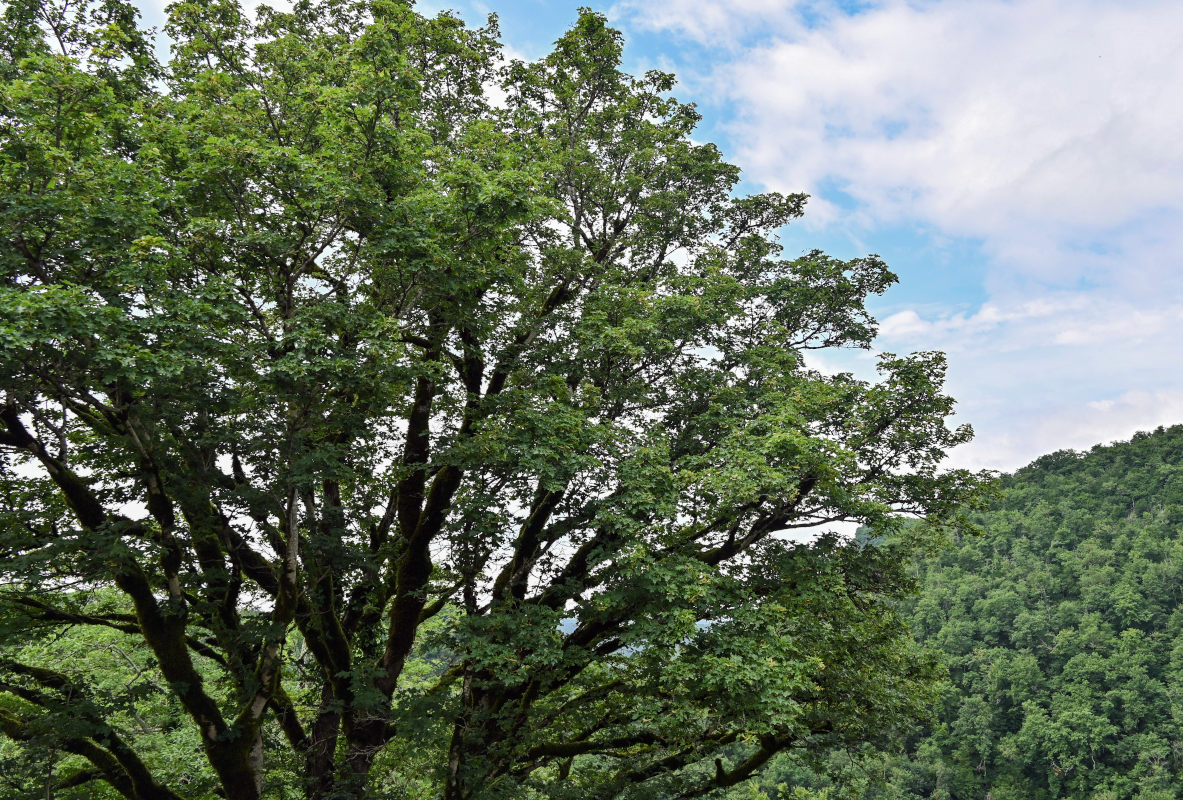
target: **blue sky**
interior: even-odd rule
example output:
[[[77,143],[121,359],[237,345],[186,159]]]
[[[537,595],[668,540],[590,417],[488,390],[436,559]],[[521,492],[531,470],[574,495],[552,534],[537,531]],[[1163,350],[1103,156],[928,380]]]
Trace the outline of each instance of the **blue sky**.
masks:
[[[959,400],[957,421],[973,423],[978,438],[952,455],[954,464],[1011,470],[1052,449],[1085,448],[1183,418],[1183,91],[1183,3],[1064,0],[890,0],[859,2],[828,0],[582,0],[420,0],[421,11],[452,9],[474,24],[497,12],[508,52],[520,57],[539,57],[573,20],[581,4],[603,11],[625,33],[627,69],[659,67],[679,75],[678,97],[696,102],[705,116],[696,138],[714,141],[744,172],[744,190],[807,191],[812,197],[805,219],[781,235],[788,257],[817,247],[841,258],[878,252],[900,276],[900,284],[872,305],[882,324],[877,348],[893,352],[938,349],[949,353],[949,390]],[[820,368],[869,372],[874,362],[863,353],[832,353],[818,360]],[[155,21],[164,2],[142,0],[148,22]]]

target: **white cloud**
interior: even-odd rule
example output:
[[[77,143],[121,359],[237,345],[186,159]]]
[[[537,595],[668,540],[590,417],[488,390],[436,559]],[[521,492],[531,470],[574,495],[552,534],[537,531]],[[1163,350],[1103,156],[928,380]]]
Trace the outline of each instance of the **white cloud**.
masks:
[[[986,249],[1011,268],[1064,286],[1085,270],[1095,279],[1122,281],[1115,259],[1093,257],[1100,241],[1111,251],[1129,252],[1162,228],[1140,226],[1143,214],[1167,212],[1176,223],[1183,214],[1183,106],[1176,89],[1183,81],[1183,5],[1169,2],[1104,3],[1075,0],[957,0],[939,3],[882,2],[854,16],[836,12],[831,5],[748,0],[679,0],[662,4],[636,4],[630,22],[641,27],[664,27],[709,44],[724,40],[735,53],[723,52],[713,74],[717,91],[734,105],[734,156],[752,178],[784,191],[837,186],[857,200],[866,224],[921,218],[948,233],[984,238]],[[813,223],[829,224],[837,212],[816,201],[810,211]]]
[[[1021,332],[1020,339],[1025,345],[1047,338],[1049,331],[1058,339],[1064,332],[1055,333],[1065,324],[1065,317],[1075,319],[1090,306],[1088,300],[1079,294],[1025,301],[1009,307],[988,301],[972,314],[961,312],[926,320],[915,309],[906,309],[886,317],[880,324],[880,337],[889,342],[903,339],[911,342],[941,340],[944,346],[957,350],[961,341],[969,338],[974,346],[979,346],[978,335],[986,333],[996,336],[999,330]],[[1036,329],[1040,331],[1040,337],[1031,337]]]
[[[913,309],[906,309],[887,316],[880,324],[880,340],[889,346],[939,346],[954,352],[1001,352],[1062,345],[1066,354],[1074,348],[1103,348],[1107,351],[1131,350],[1148,345],[1155,356],[1174,345],[1175,333],[1183,324],[1183,299],[1148,307],[1086,293],[1070,293],[1006,305],[989,301],[972,314],[958,313],[925,317]]]
[[[1183,422],[1183,378],[1164,366],[1183,363],[1183,340],[1177,334],[1183,324],[1183,301],[1168,298],[1155,306],[1135,305],[1119,299],[1076,293],[1028,300],[1009,305],[991,301],[973,314],[926,315],[909,308],[888,316],[881,326],[881,344],[895,350],[938,348],[949,352],[948,391],[959,400],[959,420],[973,423],[978,436],[973,443],[954,452],[952,463],[964,466],[1014,469],[1047,452],[1064,448],[1082,449],[1097,443],[1128,437],[1136,431]]]
[[[739,39],[756,27],[771,28],[784,35],[786,31],[803,27],[798,11],[808,7],[810,3],[781,0],[667,0],[658,4],[648,0],[621,0],[611,7],[610,17],[625,17],[634,28],[662,31],[674,31],[697,42],[722,47],[734,47],[740,44]]]
[[[1040,413],[1013,420],[1006,428],[961,447],[953,453],[952,463],[971,468],[998,468],[1013,470],[1028,463],[1041,455],[1061,449],[1087,450],[1094,445],[1129,439],[1135,433],[1179,423],[1183,418],[1183,391],[1178,390],[1129,391],[1115,398],[1077,404],[1071,403],[1044,409]]]

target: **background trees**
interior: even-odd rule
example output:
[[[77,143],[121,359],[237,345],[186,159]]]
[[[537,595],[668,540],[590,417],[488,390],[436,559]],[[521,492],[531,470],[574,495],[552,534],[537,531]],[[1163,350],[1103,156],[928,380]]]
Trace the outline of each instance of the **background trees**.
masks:
[[[1178,480],[1183,430],[1177,426],[1083,453],[1061,452],[1042,457],[1004,482],[1006,497],[980,518],[985,537],[963,540],[933,563],[922,565],[925,588],[913,614],[917,635],[948,653],[950,684],[937,726],[917,745],[917,756],[908,769],[921,796],[961,797],[988,791],[995,797],[1067,797],[1152,798],[1176,796],[1183,741],[1179,720],[1180,593],[1183,589],[1183,547],[1177,534],[1183,511]]]
[[[917,564],[924,587],[906,610],[918,640],[939,653],[948,669],[936,720],[912,734],[904,751],[871,752],[862,770],[846,769],[852,796],[875,798],[1088,798],[1156,800],[1178,796],[1183,743],[1179,696],[1183,624],[1183,545],[1178,534],[1183,511],[1179,479],[1183,449],[1183,427],[1175,426],[1082,453],[1060,452],[1042,457],[1002,481],[1003,495],[975,517],[981,536],[957,536],[951,548]],[[776,784],[786,780],[829,792],[831,797],[848,796],[842,788],[786,759],[760,778],[761,790],[777,798]]]
[[[818,749],[880,737],[921,709],[931,672],[886,601],[907,586],[903,562],[913,541],[873,549],[831,538],[796,546],[781,533],[842,519],[893,530],[902,511],[942,520],[975,489],[975,476],[936,469],[946,449],[970,435],[947,427],[940,354],[882,357],[879,383],[816,373],[802,359],[811,348],[870,345],[875,325],[861,304],[895,279],[874,256],[843,263],[817,252],[783,261],[772,235],[802,212],[804,196],[730,196],[739,173],[711,146],[691,142],[695,110],[669,97],[670,75],[620,73],[620,35],[586,12],[545,60],[499,68],[495,27],[468,29],[447,14],[428,20],[402,2],[305,2],[249,20],[233,2],[177,3],[171,10],[172,61],[159,66],[128,5],[16,1],[6,5],[0,124],[0,327],[3,591],[2,730],[11,740],[67,752],[61,786],[100,781],[127,798],[257,797],[284,789],[319,798],[443,793],[444,797],[691,797],[739,783],[784,748]],[[181,777],[159,768],[123,694],[95,694],[85,658],[56,658],[39,642],[78,625],[118,635],[154,677],[133,682],[176,713],[208,765]],[[486,94],[499,80],[506,99],[494,107]]]

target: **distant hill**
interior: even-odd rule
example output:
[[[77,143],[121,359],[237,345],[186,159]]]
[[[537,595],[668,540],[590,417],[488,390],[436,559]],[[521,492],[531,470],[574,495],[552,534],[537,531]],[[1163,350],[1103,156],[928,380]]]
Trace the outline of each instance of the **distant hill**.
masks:
[[[1004,480],[1004,496],[976,518],[986,534],[961,538],[934,562],[921,565],[922,593],[911,614],[916,637],[945,653],[950,685],[936,726],[910,743],[908,760],[895,771],[895,796],[1002,800],[1070,798],[1165,800],[1183,797],[1183,530],[1183,426],[1175,426],[1082,453],[1063,451],[1042,457]]]
[[[950,673],[933,723],[915,733],[902,753],[880,754],[849,770],[851,786],[828,786],[803,764],[783,758],[741,796],[773,800],[796,797],[856,797],[868,800],[1060,800],[1178,800],[1183,797],[1183,426],[1174,426],[1082,452],[1062,451],[1045,456],[1002,480],[1004,495],[973,518],[985,533],[958,537],[946,551],[916,567],[922,590],[909,609],[916,639],[941,653]]]

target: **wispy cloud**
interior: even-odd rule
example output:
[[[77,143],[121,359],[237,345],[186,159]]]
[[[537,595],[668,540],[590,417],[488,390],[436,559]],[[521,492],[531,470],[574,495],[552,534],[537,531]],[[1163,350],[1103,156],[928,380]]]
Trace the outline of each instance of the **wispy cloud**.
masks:
[[[725,48],[739,48],[745,45],[744,39],[758,29],[773,30],[782,36],[791,30],[803,29],[805,25],[802,11],[817,4],[805,2],[788,2],[782,0],[670,0],[657,4],[648,0],[619,0],[610,9],[610,17],[624,17],[634,29],[672,32],[704,45]]]
[[[1065,448],[1083,448],[1098,442],[1127,437],[1137,431],[1183,421],[1183,385],[1172,366],[1183,362],[1183,301],[1149,307],[1092,293],[1078,292],[1006,305],[991,301],[972,313],[932,314],[906,308],[883,319],[879,345],[899,352],[937,346],[950,352],[949,389],[959,402],[960,419],[973,423],[979,435],[976,441],[953,455],[956,464],[1012,469],[1047,451]]]
[[[1100,4],[1047,0],[1019,3],[974,1],[931,4],[886,3],[855,15],[828,15],[811,28],[789,27],[787,35],[761,42],[720,66],[714,74],[734,104],[736,156],[753,177],[777,189],[814,190],[830,184],[850,197],[867,224],[920,219],[952,234],[980,237],[1001,263],[1058,284],[1071,282],[1079,269],[1105,270],[1114,251],[1138,246],[1138,238],[1154,232],[1139,225],[1142,215],[1183,214],[1183,104],[1176,99],[1183,76],[1183,6],[1173,3]]]

